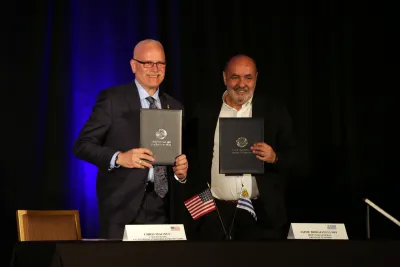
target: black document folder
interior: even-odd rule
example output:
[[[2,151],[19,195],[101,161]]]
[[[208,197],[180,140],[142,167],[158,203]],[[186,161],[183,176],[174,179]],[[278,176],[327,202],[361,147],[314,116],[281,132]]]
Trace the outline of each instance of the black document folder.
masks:
[[[153,153],[155,160],[152,164],[155,165],[173,165],[176,157],[182,153],[182,110],[156,109],[140,109],[140,147],[150,149]]]
[[[260,174],[264,173],[264,162],[256,158],[250,147],[255,143],[264,141],[264,118],[238,118],[219,118],[219,170],[221,174],[231,175],[252,174]]]

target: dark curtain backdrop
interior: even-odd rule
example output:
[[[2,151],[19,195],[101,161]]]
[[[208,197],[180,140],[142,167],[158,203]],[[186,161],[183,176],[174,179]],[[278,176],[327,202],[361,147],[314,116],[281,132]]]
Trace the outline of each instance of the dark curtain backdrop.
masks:
[[[189,115],[194,102],[200,98],[219,101],[224,90],[222,71],[227,58],[238,53],[245,53],[254,57],[258,64],[259,78],[256,90],[264,90],[284,98],[292,115],[300,152],[297,171],[288,191],[289,214],[292,222],[345,222],[350,238],[365,238],[365,206],[361,198],[369,198],[396,218],[400,218],[398,195],[399,187],[397,165],[396,103],[389,96],[390,90],[398,88],[395,77],[398,64],[394,56],[397,48],[394,42],[398,25],[389,15],[389,8],[365,3],[361,6],[331,1],[311,4],[301,1],[254,2],[250,1],[61,1],[12,1],[3,3],[1,25],[4,45],[2,79],[2,150],[0,163],[3,237],[6,247],[6,262],[17,237],[15,215],[16,209],[57,209],[76,208],[81,210],[83,237],[97,237],[97,218],[95,190],[95,168],[73,158],[71,147],[78,131],[89,114],[98,91],[106,87],[132,81],[129,63],[133,47],[142,38],[157,38],[165,45],[168,63],[167,76],[163,86],[166,90],[184,103]],[[372,213],[372,235],[376,238],[399,238],[399,228],[382,216]]]
[[[398,196],[400,192],[396,168],[397,156],[394,147],[397,139],[393,133],[395,117],[389,114],[389,93],[397,82],[391,75],[398,64],[394,59],[395,48],[392,31],[398,24],[390,17],[389,7],[383,8],[376,3],[359,5],[337,1],[325,1],[309,4],[303,1],[268,1],[263,8],[252,1],[232,1],[228,4],[217,1],[204,1],[202,5],[194,4],[188,1],[183,4],[182,22],[182,66],[188,68],[182,68],[182,87],[186,103],[192,103],[203,96],[220,102],[224,87],[222,77],[223,67],[228,58],[234,54],[243,53],[253,56],[257,60],[259,73],[256,90],[262,90],[285,99],[293,118],[299,149],[297,172],[288,190],[288,203],[292,222],[345,222],[350,238],[366,238],[365,218],[367,210],[362,198],[368,198],[395,217],[400,217]],[[384,217],[372,212],[371,235],[376,238],[399,238],[400,229]]]

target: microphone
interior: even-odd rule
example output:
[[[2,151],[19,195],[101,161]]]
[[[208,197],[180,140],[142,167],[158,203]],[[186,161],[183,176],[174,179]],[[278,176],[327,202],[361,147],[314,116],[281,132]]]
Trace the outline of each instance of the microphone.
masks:
[[[367,219],[366,223],[367,231],[367,236],[369,240],[370,238],[370,229],[369,212],[369,207],[371,207],[387,218],[400,227],[400,222],[392,216],[379,207],[371,201],[367,198],[363,201],[367,203]]]

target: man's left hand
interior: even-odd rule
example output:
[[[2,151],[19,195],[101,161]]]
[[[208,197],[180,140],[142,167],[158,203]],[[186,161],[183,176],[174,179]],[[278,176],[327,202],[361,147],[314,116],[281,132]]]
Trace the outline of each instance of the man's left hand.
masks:
[[[252,150],[253,154],[255,154],[257,158],[268,163],[275,163],[276,161],[276,154],[272,147],[267,144],[263,142],[259,142],[257,143],[256,143],[252,146],[249,148]]]
[[[176,177],[181,180],[186,178],[188,169],[188,162],[186,156],[187,155],[182,154],[176,158],[175,161],[175,165],[173,166],[173,170]]]

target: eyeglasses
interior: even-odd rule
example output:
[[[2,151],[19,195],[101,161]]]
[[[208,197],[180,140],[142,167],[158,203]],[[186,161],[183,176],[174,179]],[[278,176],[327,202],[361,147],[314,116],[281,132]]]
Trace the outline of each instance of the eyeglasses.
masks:
[[[144,62],[133,58],[133,60],[137,61],[138,63],[143,64],[144,68],[152,68],[156,63],[157,68],[165,68],[166,64],[166,62],[150,62],[152,61]]]

